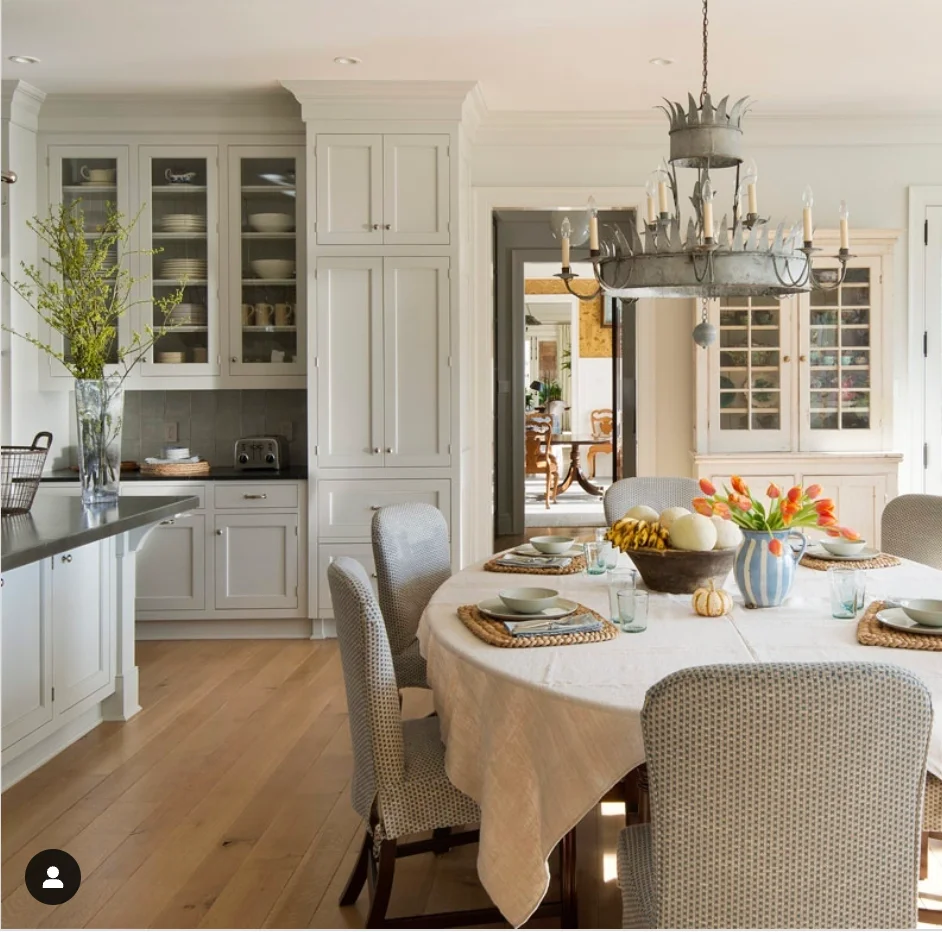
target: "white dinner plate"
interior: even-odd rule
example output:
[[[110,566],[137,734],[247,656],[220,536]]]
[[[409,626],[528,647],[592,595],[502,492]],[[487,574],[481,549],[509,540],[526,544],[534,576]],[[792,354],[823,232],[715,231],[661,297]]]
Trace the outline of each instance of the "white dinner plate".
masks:
[[[583,550],[581,546],[574,546],[560,554],[547,554],[537,550],[532,544],[528,543],[513,549],[511,552],[521,555],[529,556],[552,557],[573,557],[583,555]]]
[[[876,613],[877,620],[887,627],[902,631],[924,635],[942,636],[942,627],[932,627],[919,624],[908,617],[902,608],[889,608]]]
[[[478,602],[477,609],[486,617],[498,620],[518,621],[543,618],[550,619],[562,618],[572,614],[579,608],[578,603],[559,597],[555,606],[535,614],[525,614],[514,612],[508,608],[504,602],[498,597],[492,597]]]
[[[837,555],[829,552],[819,545],[815,544],[808,547],[806,554],[817,559],[821,559],[842,562],[851,562],[871,559],[880,556],[881,551],[871,548],[865,548],[856,554],[850,555]]]

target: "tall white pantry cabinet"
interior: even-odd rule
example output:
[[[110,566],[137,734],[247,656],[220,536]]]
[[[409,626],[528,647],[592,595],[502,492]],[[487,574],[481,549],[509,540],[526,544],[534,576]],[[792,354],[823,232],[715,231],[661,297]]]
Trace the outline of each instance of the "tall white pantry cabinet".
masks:
[[[311,448],[310,501],[311,577],[311,615],[323,621],[324,634],[331,633],[333,613],[326,573],[331,561],[341,555],[358,559],[375,578],[370,537],[373,513],[387,504],[423,501],[441,509],[451,530],[453,559],[457,563],[458,423],[457,413],[458,201],[458,119],[360,119],[363,110],[355,105],[343,120],[327,107],[307,104],[300,93],[308,134],[308,177],[315,180],[309,189],[307,241],[312,320],[308,378]]]

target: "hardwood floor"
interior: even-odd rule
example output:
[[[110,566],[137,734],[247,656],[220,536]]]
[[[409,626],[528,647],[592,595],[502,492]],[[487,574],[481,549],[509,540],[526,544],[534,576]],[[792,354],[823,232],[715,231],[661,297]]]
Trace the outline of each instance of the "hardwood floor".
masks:
[[[188,928],[360,928],[365,920],[365,893],[355,906],[342,909],[336,904],[360,846],[362,827],[349,802],[352,762],[344,691],[336,642],[284,641],[139,642],[142,712],[128,723],[105,723],[2,796],[2,923],[7,928]],[[476,845],[437,858],[431,853],[399,862],[389,916],[470,908],[489,904],[475,874]],[[614,883],[614,844],[623,819],[618,806],[598,807],[579,825],[579,924],[581,928],[619,928],[620,894]],[[78,859],[84,879],[77,895],[66,904],[49,908],[32,899],[23,885],[24,867],[36,851],[61,847]],[[942,843],[934,841],[924,907],[939,907],[942,891]],[[410,690],[403,713],[412,718],[429,712],[429,696]]]

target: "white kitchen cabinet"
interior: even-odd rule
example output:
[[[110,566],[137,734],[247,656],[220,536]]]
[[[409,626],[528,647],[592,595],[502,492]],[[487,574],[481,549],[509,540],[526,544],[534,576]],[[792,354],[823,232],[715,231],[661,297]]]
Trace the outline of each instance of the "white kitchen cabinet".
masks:
[[[835,501],[837,514],[841,525],[852,528],[872,546],[879,548],[882,510],[888,500],[887,489],[887,477],[883,475],[816,475],[808,473],[802,477],[804,487],[819,483],[824,494]]]
[[[450,462],[450,348],[448,260],[443,258],[321,258],[318,262],[317,344],[318,402],[318,436],[315,451],[320,467],[447,466]]]
[[[376,570],[371,543],[352,543],[330,542],[322,544],[318,547],[318,562],[317,566],[318,580],[318,600],[319,618],[332,617],[332,602],[327,573],[328,566],[338,557],[348,557],[357,561],[365,568],[375,593],[377,589]]]
[[[107,548],[100,543],[91,543],[51,557],[51,598],[52,608],[54,701],[57,714],[70,708],[109,684],[112,677],[112,647],[111,640],[112,614],[108,601],[110,597],[110,566],[104,558]]]
[[[6,572],[3,577],[2,598],[2,725],[2,745],[4,749],[51,721],[53,716],[52,685],[52,637],[48,607],[50,595],[46,575],[42,573],[40,562]]]
[[[261,513],[215,515],[216,546],[215,605],[216,610],[235,609],[289,609],[298,607],[299,522],[297,514]]]
[[[449,244],[450,182],[449,136],[445,135],[401,134],[321,134],[316,137],[317,189],[317,244],[322,245],[445,245]]]
[[[137,565],[136,611],[140,612],[187,611],[202,611],[206,605],[206,561],[205,557],[206,517],[202,514],[189,514],[163,520],[151,533],[146,541]]]

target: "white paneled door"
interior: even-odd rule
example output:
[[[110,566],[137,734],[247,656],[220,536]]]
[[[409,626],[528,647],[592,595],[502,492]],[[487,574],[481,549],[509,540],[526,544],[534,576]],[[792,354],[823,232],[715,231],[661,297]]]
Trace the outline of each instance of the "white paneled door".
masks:
[[[383,327],[382,258],[320,258],[317,269],[317,337],[316,356],[318,395],[318,436],[316,455],[320,466],[341,467],[381,466],[383,443]]]
[[[926,245],[925,316],[923,346],[925,379],[920,379],[918,373],[912,373],[913,391],[925,391],[925,444],[923,455],[925,470],[925,492],[942,496],[942,206],[929,206],[926,211]],[[918,332],[910,338],[920,339]]]
[[[383,217],[384,243],[388,245],[449,244],[449,137],[445,135],[402,134],[384,136],[384,210]]]
[[[317,184],[316,240],[319,244],[378,245],[383,244],[383,136],[367,134],[340,135],[318,135],[315,149]]]
[[[444,466],[449,464],[450,385],[448,260],[444,258],[386,258],[384,264],[385,420],[384,466]]]

